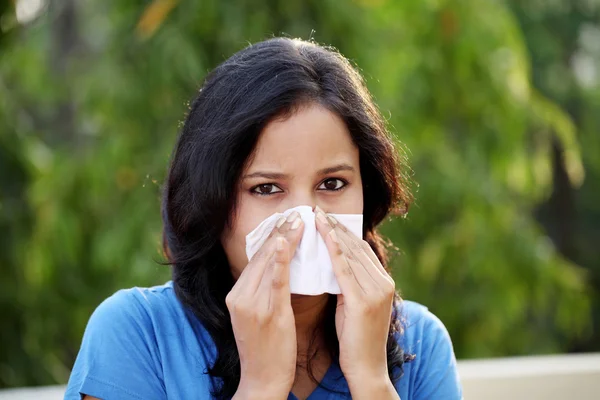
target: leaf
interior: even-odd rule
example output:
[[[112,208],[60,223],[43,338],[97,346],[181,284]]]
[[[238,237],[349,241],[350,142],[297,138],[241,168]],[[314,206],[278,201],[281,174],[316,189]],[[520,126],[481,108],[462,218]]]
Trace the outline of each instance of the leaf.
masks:
[[[136,28],[138,36],[144,39],[151,37],[164,21],[167,17],[171,10],[175,7],[179,0],[155,0],[147,6],[139,20]]]

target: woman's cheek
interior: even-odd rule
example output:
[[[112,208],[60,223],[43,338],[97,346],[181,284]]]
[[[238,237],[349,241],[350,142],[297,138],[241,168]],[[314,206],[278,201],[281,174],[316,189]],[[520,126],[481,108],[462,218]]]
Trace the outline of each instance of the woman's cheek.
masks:
[[[274,213],[267,210],[263,210],[259,207],[251,207],[251,201],[245,201],[239,205],[236,219],[234,224],[233,229],[227,239],[227,244],[225,248],[232,272],[235,278],[239,276],[248,263],[246,252],[246,236],[251,232],[265,219]]]
[[[362,186],[357,185],[353,185],[338,195],[324,194],[320,197],[319,205],[327,212],[338,214],[363,214],[363,204],[364,206]]]

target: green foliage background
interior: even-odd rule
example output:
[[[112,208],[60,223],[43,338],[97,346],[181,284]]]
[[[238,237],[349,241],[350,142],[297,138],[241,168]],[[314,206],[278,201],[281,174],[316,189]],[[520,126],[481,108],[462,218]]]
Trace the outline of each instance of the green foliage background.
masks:
[[[459,358],[600,350],[600,228],[600,0],[507,1],[455,0],[392,1],[290,0],[166,0],[48,1],[35,20],[20,24],[16,11],[20,2],[1,0],[0,9],[0,387],[65,383],[88,317],[99,302],[119,288],[158,284],[169,279],[169,268],[158,265],[160,229],[159,194],[169,155],[188,104],[208,71],[247,43],[282,34],[333,45],[359,66],[398,140],[406,145],[414,176],[416,201],[407,219],[386,221],[382,229],[399,249],[392,266],[403,297],[423,302],[447,324]]]

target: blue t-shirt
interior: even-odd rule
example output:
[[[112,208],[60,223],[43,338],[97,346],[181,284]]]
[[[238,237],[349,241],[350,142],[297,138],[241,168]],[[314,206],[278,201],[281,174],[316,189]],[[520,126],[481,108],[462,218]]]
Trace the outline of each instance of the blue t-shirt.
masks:
[[[65,396],[66,400],[80,400],[84,394],[105,400],[120,399],[132,400],[175,399],[210,399],[214,381],[205,371],[215,361],[216,349],[212,339],[197,318],[178,301],[170,283],[150,288],[136,288],[119,291],[99,305],[89,320],[78,356],[72,371]],[[399,339],[405,352],[416,355],[414,360],[404,364],[404,373],[395,386],[402,400],[446,399],[451,400],[461,399],[462,393],[450,338],[442,322],[423,306],[409,301],[404,301],[400,307],[405,331]],[[350,398],[348,386],[338,366],[334,362],[323,378],[323,385],[345,394],[330,392],[320,386],[310,395],[309,400],[329,400]],[[291,393],[289,399],[296,399]]]

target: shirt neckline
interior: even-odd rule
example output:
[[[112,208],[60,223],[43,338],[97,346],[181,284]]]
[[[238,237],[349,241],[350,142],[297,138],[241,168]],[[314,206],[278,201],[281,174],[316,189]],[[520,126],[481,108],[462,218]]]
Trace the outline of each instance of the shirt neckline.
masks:
[[[335,395],[335,392],[340,392],[345,394],[349,392],[347,385],[342,372],[337,362],[332,362],[322,379],[320,383],[307,398],[307,400],[312,400],[327,399],[331,395]],[[291,391],[288,396],[288,400],[299,400]]]

